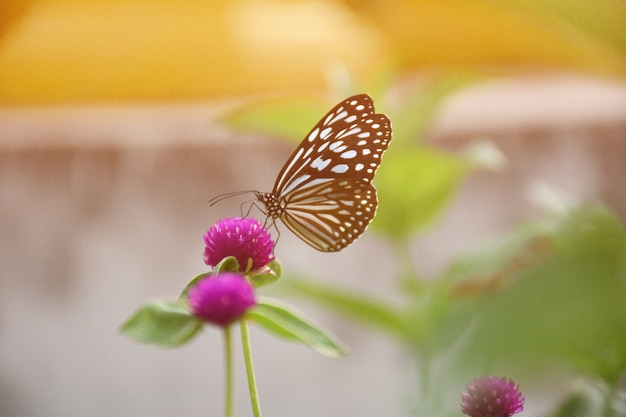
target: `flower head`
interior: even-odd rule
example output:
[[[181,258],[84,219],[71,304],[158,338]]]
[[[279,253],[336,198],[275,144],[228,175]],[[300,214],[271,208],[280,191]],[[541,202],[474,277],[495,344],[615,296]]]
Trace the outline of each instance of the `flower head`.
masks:
[[[237,258],[240,273],[258,270],[269,264],[274,258],[272,254],[274,245],[269,233],[258,220],[251,218],[241,218],[235,217],[220,220],[207,231],[204,236],[205,247],[204,256],[204,262],[213,267],[226,257],[231,256]]]
[[[223,273],[219,275],[207,277],[199,281],[197,285],[189,289],[188,296],[188,301],[191,313],[197,317],[209,322],[223,327],[240,318],[245,312],[256,304],[253,288],[251,284],[241,275],[234,273]]]
[[[519,390],[519,388],[512,380],[504,378],[498,378],[494,376],[488,376],[483,378],[477,379],[466,385],[466,388],[462,395],[461,409],[463,413],[471,417],[510,417],[523,410],[524,398]]]

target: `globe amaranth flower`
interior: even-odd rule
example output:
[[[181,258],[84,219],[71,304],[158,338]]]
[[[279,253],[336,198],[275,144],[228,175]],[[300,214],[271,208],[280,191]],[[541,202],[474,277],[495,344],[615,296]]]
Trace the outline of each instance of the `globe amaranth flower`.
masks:
[[[216,276],[210,276],[199,281],[197,285],[189,289],[188,296],[188,302],[190,310],[193,315],[213,324],[223,327],[237,320],[248,310],[256,304],[254,292],[252,285],[241,275],[234,273],[223,273]]]
[[[493,376],[489,376],[472,381],[466,385],[465,390],[462,395],[461,409],[463,413],[471,417],[510,417],[523,410],[524,398],[519,390],[519,388],[512,380]]]
[[[212,267],[216,265],[223,259],[229,256],[237,258],[240,272],[248,272],[258,270],[266,266],[274,259],[273,254],[274,243],[269,233],[258,220],[251,218],[241,218],[235,217],[220,220],[207,231],[204,236],[205,247],[204,256],[204,262]]]

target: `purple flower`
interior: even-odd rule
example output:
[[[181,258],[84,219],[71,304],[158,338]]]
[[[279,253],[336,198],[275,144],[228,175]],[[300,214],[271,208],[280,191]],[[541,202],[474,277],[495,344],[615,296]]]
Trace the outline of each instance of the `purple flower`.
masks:
[[[247,272],[259,270],[267,265],[274,259],[273,254],[274,243],[269,233],[258,220],[251,218],[242,218],[235,217],[220,220],[207,231],[204,236],[205,247],[204,262],[212,267],[216,265],[223,259],[229,256],[237,258],[240,272]]]
[[[256,304],[253,288],[251,284],[241,275],[234,273],[223,273],[216,276],[210,276],[199,281],[197,285],[189,289],[188,296],[188,301],[191,313],[197,317],[216,325],[224,327],[241,317],[245,312]]]
[[[498,378],[494,376],[488,376],[483,378],[477,379],[466,385],[466,388],[462,395],[461,409],[463,413],[471,417],[510,417],[523,410],[524,398],[519,390],[519,388],[512,380],[504,378]]]

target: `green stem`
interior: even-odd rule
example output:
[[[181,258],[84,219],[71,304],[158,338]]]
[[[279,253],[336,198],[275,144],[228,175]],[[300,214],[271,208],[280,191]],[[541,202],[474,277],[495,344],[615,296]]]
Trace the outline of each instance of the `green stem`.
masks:
[[[231,325],[224,327],[225,360],[225,404],[224,413],[225,417],[233,417],[233,365],[232,342],[232,338]]]
[[[240,320],[241,337],[242,341],[244,358],[248,383],[253,415],[255,417],[261,417],[258,395],[253,367],[249,334],[247,322],[244,318]]]

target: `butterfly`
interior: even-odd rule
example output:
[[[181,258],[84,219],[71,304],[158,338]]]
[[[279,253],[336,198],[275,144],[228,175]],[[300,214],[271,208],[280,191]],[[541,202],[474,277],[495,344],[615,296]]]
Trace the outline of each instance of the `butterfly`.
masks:
[[[289,158],[279,173],[271,192],[253,191],[257,200],[265,206],[267,220],[274,222],[279,219],[299,238],[317,250],[324,252],[334,252],[342,250],[362,235],[374,217],[378,206],[377,193],[372,181],[392,137],[392,127],[389,118],[383,114],[375,114],[373,99],[365,93],[346,98],[330,110],[312,129]],[[223,198],[240,193],[232,193],[211,199],[211,205]]]

